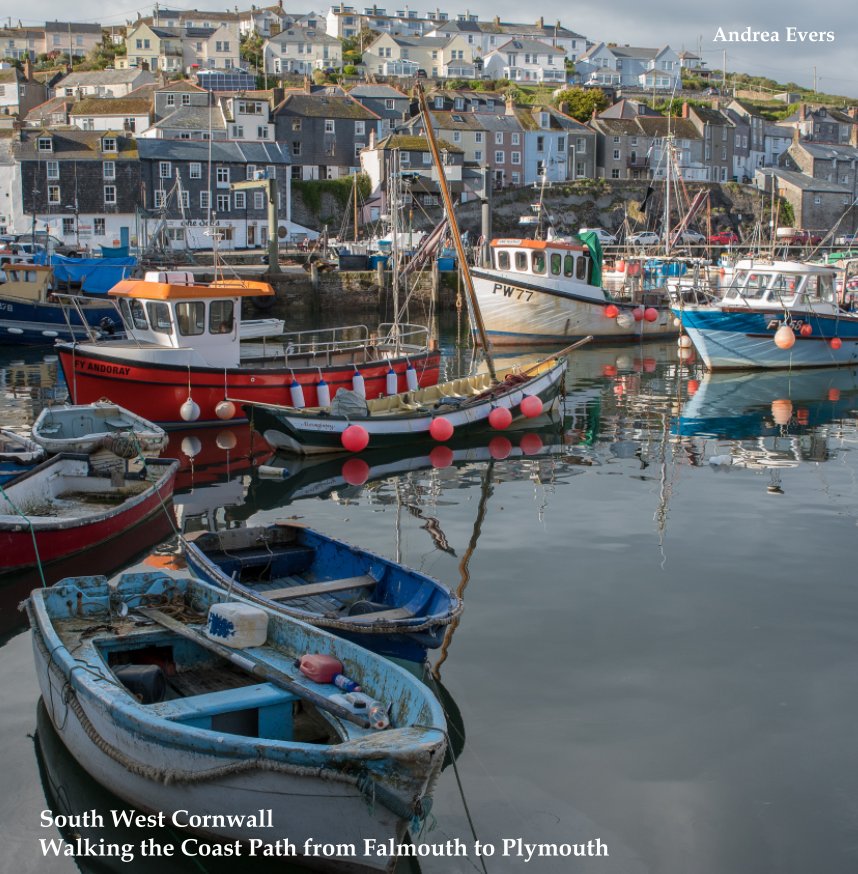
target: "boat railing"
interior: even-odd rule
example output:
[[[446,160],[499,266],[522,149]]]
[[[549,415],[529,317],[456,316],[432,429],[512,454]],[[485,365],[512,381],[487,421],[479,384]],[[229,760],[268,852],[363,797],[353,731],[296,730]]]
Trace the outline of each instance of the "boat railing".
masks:
[[[85,308],[90,307],[96,299],[91,295],[78,295],[54,291],[50,297],[63,307],[63,315],[70,335],[72,339],[83,331],[90,342],[95,342],[109,335],[116,333],[124,334],[124,323],[117,301],[109,298],[98,302],[104,305],[112,305],[116,313],[117,318],[115,324],[94,326],[89,323],[84,312]],[[73,324],[70,316],[72,311],[76,313],[81,325]]]
[[[407,352],[418,352],[426,350],[429,345],[429,329],[425,326],[409,323],[392,322],[394,323],[379,323],[377,337],[377,344],[383,346],[394,345]]]

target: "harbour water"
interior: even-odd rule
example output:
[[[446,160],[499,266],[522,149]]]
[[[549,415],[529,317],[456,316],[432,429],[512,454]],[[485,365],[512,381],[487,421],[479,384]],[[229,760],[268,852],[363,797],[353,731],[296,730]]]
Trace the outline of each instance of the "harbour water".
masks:
[[[858,592],[854,570],[858,489],[858,371],[830,370],[709,377],[672,344],[582,349],[571,358],[561,427],[460,448],[449,456],[366,451],[359,477],[336,462],[274,459],[240,426],[176,433],[167,449],[184,463],[175,501],[181,528],[294,518],[424,570],[461,592],[467,608],[437,663],[452,731],[462,748],[455,767],[443,771],[422,843],[440,844],[458,838],[472,849],[475,838],[496,848],[494,855],[422,859],[422,872],[582,871],[603,874],[744,874],[854,871],[858,862],[858,747]],[[39,716],[29,637],[17,605],[34,582],[32,577],[0,583],[2,818],[5,843],[0,870],[26,874],[107,870],[173,872],[303,870],[283,860],[188,858],[116,860],[43,856],[40,839],[57,839],[61,832],[41,824],[41,812],[127,809],[81,774]],[[0,416],[5,424],[26,424],[44,401],[65,393],[49,349],[0,351]],[[581,845],[600,840],[610,855],[525,858],[528,844]],[[182,842],[180,830],[122,831],[114,840]],[[150,550],[143,541],[126,544],[128,555],[91,558],[89,573]],[[454,373],[469,360],[445,326],[447,366]],[[284,480],[258,478],[258,463],[286,465]],[[149,533],[169,552],[171,529]]]

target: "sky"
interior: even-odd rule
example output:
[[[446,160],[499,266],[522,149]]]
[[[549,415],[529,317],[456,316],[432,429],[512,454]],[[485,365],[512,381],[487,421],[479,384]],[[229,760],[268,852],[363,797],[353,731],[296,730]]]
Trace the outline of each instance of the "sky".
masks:
[[[728,70],[755,73],[783,82],[792,81],[809,88],[814,86],[814,67],[818,91],[858,97],[858,17],[850,0],[820,0],[814,4],[803,0],[762,0],[754,5],[746,0],[718,0],[714,2],[690,2],[686,0],[661,0],[656,7],[652,0],[600,0],[572,5],[564,0],[543,0],[526,6],[534,21],[541,15],[547,23],[556,21],[594,41],[653,47],[669,44],[675,49],[701,50],[708,67],[721,69],[726,48]],[[104,24],[122,24],[141,13],[148,16],[153,6],[135,6],[133,0],[115,0],[110,5],[101,0],[78,0],[71,7],[66,0],[46,0],[26,6],[26,14],[36,18],[20,18],[25,12],[20,3],[12,15],[10,0],[0,6],[0,20],[11,15],[13,26],[20,19],[24,25],[42,24],[47,20],[97,21]],[[502,20],[523,21],[521,0],[465,0],[460,7],[440,0],[400,0],[395,7],[406,5],[422,14],[437,7],[453,15],[467,11],[488,20],[499,14]],[[746,30],[777,32],[780,42],[723,42],[715,40],[719,26],[725,32]],[[235,0],[229,6],[221,0],[181,0],[161,4],[170,8],[235,8]],[[834,42],[788,41],[787,27],[800,32],[834,33]],[[284,9],[300,12],[311,11],[311,0],[284,0]],[[375,3],[384,8],[393,7],[391,0],[349,0],[358,9]],[[326,12],[331,0],[316,4],[316,11]],[[250,2],[238,2],[241,9],[248,8]],[[253,0],[262,6],[267,0]]]

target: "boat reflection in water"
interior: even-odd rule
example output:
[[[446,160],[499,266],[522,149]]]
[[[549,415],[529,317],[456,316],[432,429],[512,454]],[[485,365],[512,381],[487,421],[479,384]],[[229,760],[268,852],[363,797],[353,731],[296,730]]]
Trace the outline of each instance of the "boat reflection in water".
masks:
[[[824,462],[835,456],[829,440],[838,430],[838,424],[854,419],[858,398],[858,368],[830,368],[789,373],[778,371],[735,373],[708,373],[698,382],[690,381],[691,394],[672,423],[671,432],[694,453],[698,465],[705,459],[714,470],[766,470],[770,472],[769,494],[782,494],[781,471],[799,466],[802,462]]]

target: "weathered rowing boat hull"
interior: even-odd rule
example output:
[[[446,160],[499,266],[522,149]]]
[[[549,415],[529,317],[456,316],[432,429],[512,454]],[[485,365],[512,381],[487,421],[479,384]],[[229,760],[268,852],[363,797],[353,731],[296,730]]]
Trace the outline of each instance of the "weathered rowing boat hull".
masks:
[[[151,421],[170,427],[188,427],[190,423],[181,419],[180,409],[190,395],[201,411],[196,424],[224,421],[217,415],[216,408],[227,397],[252,403],[291,404],[290,385],[294,378],[302,387],[306,407],[317,404],[317,386],[321,374],[328,384],[331,397],[341,388],[352,389],[355,370],[364,377],[367,398],[386,394],[387,373],[391,366],[398,377],[398,390],[407,390],[406,371],[410,363],[416,369],[419,386],[433,386],[439,379],[440,352],[434,351],[365,363],[299,368],[282,366],[259,368],[224,369],[138,361],[105,351],[60,345],[58,349],[59,359],[73,402],[77,404],[91,403],[105,396]],[[237,403],[231,421],[243,418],[241,408]]]
[[[526,281],[512,279],[508,274],[498,278],[487,271],[473,270],[475,291],[486,328],[493,345],[562,345],[591,335],[594,342],[616,343],[646,340],[662,340],[678,333],[669,306],[656,307],[657,321],[635,320],[632,314],[637,305],[614,302],[620,314],[609,319],[604,312],[609,300],[598,301],[560,291],[546,289]],[[619,322],[631,322],[627,327]]]
[[[119,536],[156,513],[166,512],[173,491],[178,464],[175,460],[153,459],[149,463],[161,471],[159,478],[144,491],[105,511],[80,518],[66,519],[59,517],[24,518],[16,513],[7,513],[0,522],[0,574],[13,572],[67,558]],[[41,469],[51,464],[52,460],[30,471],[26,476],[38,476]]]

